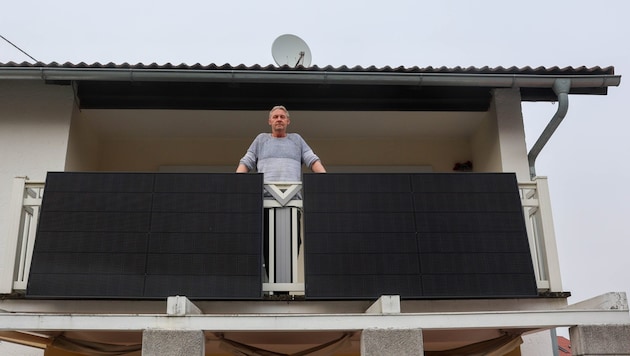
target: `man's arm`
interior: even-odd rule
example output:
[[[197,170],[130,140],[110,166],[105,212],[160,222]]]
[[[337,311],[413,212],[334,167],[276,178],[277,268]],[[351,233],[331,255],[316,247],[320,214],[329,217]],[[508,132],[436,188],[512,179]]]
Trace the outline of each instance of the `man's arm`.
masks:
[[[236,173],[245,173],[249,172],[249,170],[246,165],[245,165],[242,163],[240,163],[237,168],[236,171]]]
[[[311,170],[316,173],[326,173],[326,170],[320,160],[316,160],[311,166]]]

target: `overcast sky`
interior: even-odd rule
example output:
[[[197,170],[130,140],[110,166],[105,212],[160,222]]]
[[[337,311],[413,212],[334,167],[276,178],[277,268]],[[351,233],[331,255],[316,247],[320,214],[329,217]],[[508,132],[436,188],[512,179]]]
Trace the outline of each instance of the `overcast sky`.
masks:
[[[569,96],[569,113],[538,158],[537,173],[549,178],[564,289],[572,293],[569,303],[573,303],[613,291],[630,292],[630,213],[630,151],[628,103],[630,99],[630,52],[630,1],[586,0],[470,1],[396,1],[298,1],[165,1],[113,0],[105,1],[7,1],[0,12],[0,34],[39,61],[65,63],[143,63],[261,65],[275,64],[270,50],[274,39],[283,34],[295,34],[307,43],[312,53],[312,64],[319,66],[342,66],[495,67],[614,66],[616,74],[623,75],[621,86],[610,88],[607,96]],[[528,143],[531,147],[558,107],[549,103],[524,104],[524,116]],[[23,62],[32,60],[0,38],[0,62]]]

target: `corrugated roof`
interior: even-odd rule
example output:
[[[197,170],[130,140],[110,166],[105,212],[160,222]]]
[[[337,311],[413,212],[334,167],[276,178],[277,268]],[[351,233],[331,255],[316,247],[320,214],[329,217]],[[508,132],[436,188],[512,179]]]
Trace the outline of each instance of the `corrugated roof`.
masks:
[[[249,66],[243,64],[235,65],[225,64],[221,65],[213,64],[203,65],[198,63],[194,64],[173,64],[169,63],[163,64],[152,63],[148,64],[141,63],[133,64],[126,63],[118,64],[112,62],[103,64],[97,62],[89,64],[83,62],[77,63],[61,63],[53,62],[47,63],[39,62],[35,63],[25,62],[18,63],[13,62],[0,63],[0,67],[45,68],[62,68],[95,69],[103,68],[112,69],[163,69],[202,70],[246,70],[269,71],[338,72],[373,72],[396,73],[423,73],[502,74],[533,75],[614,75],[614,67],[588,67],[584,66],[576,67],[545,67],[541,66],[534,68],[528,66],[522,67],[490,67],[486,66],[482,67],[431,67],[420,67],[416,66],[408,67],[401,66],[397,67],[386,66],[382,67],[371,66],[367,67],[358,66],[350,67],[345,66],[334,67],[329,65],[322,67],[317,66],[305,67],[297,67],[268,65],[264,66],[257,64]]]

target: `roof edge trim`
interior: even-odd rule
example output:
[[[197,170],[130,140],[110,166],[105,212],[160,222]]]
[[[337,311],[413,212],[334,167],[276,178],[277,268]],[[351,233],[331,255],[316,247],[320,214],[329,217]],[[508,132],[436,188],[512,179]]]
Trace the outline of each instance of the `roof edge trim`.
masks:
[[[250,82],[321,84],[365,84],[425,86],[475,86],[508,88],[513,87],[552,88],[557,79],[571,79],[571,88],[599,88],[620,85],[621,75],[580,75],[570,74],[566,75],[556,74],[535,75],[529,74],[503,74],[437,73],[402,73],[330,72],[326,71],[308,72],[296,72],[248,70],[194,70],[136,69],[108,69],[44,68],[0,68],[0,80],[84,81],[181,82]]]

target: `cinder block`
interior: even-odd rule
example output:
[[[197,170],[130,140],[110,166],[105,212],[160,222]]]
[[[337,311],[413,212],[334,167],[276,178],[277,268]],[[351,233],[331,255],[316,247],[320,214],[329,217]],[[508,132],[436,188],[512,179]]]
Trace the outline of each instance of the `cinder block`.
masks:
[[[573,356],[598,356],[602,355],[617,356],[630,356],[630,324],[624,324],[620,325],[583,325],[570,328],[570,339]]]
[[[361,340],[361,356],[379,356],[386,355],[409,356],[420,356],[424,355],[422,329],[366,329],[362,331]]]
[[[154,330],[144,330],[142,341],[142,356],[204,356],[205,352],[205,337],[203,331]]]

